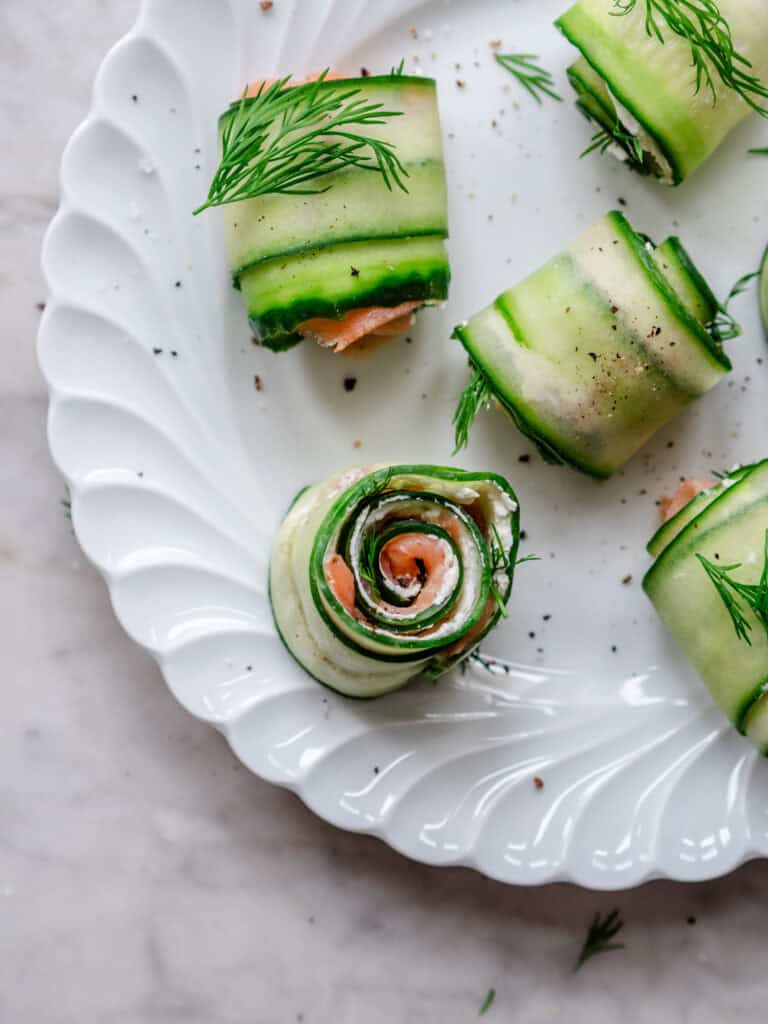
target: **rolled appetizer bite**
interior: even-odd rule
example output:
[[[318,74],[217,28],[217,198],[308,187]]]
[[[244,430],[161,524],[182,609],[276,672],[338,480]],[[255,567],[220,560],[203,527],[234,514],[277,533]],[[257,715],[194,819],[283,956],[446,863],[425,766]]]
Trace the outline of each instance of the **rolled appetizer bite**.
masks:
[[[658,248],[632,228],[622,213],[612,212],[588,230],[571,247],[502,295],[490,306],[455,329],[454,335],[468,352],[472,377],[454,415],[457,450],[464,446],[477,411],[496,401],[522,432],[533,439],[547,461],[569,464],[595,477],[607,478],[627,462],[648,439],[686,406],[712,388],[732,367],[721,346],[723,310],[678,238],[669,238]],[[729,337],[739,331],[729,319]]]
[[[768,91],[768,4],[761,0],[606,0],[579,0],[555,23],[582,55],[567,71],[581,111],[598,129],[588,150],[608,151],[635,169],[654,176],[666,185],[677,185],[698,168],[720,145],[724,139],[753,109],[764,113]]]
[[[286,350],[307,337],[338,353],[368,336],[385,337],[408,331],[419,308],[447,299],[450,274],[445,242],[448,234],[446,184],[435,80],[404,75],[399,68],[388,75],[346,79],[324,72],[314,80],[292,85],[288,79],[255,85],[220,117],[221,161],[203,208],[223,205],[226,242],[234,286],[242,291],[255,341],[274,351]]]
[[[275,624],[288,650],[314,678],[345,695],[369,699],[398,689],[418,674],[438,677],[469,655],[505,612],[512,587],[519,540],[519,511],[516,497],[508,482],[499,476],[431,466],[399,465],[348,469],[300,493],[283,521],[273,551],[270,570],[270,592]]]
[[[670,633],[680,645],[733,725],[764,753],[768,752],[768,460],[735,470],[718,481],[686,481],[678,495],[663,511],[667,518],[647,547],[655,562],[645,577],[644,588]]]

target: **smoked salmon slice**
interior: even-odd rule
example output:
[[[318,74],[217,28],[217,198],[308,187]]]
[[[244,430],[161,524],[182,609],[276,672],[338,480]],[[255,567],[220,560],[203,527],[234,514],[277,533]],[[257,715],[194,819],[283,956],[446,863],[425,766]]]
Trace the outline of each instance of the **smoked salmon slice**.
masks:
[[[372,307],[353,310],[340,319],[311,319],[299,325],[297,329],[302,336],[336,352],[341,352],[367,336],[392,337],[409,329],[413,322],[415,312],[423,303],[411,301],[403,303],[396,307]]]
[[[716,486],[716,482],[711,480],[693,478],[682,482],[672,497],[662,497],[660,504],[660,511],[663,524],[668,521],[680,511],[694,498],[699,494]]]

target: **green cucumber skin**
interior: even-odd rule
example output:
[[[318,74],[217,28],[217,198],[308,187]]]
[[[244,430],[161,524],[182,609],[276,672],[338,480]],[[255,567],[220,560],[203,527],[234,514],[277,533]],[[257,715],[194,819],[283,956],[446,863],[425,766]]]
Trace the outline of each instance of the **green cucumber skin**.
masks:
[[[598,479],[606,479],[612,474],[579,459],[555,444],[547,437],[545,425],[536,422],[530,410],[525,408],[521,403],[515,403],[507,396],[500,393],[500,383],[489,367],[482,363],[474,347],[471,336],[464,326],[458,325],[451,336],[462,344],[469,357],[473,369],[481,374],[506,413],[520,432],[535,443],[547,461],[554,465],[568,465]]]
[[[749,732],[749,719],[763,698],[768,680],[768,642],[760,625],[754,620],[750,647],[737,637],[728,614],[695,555],[700,551],[713,560],[715,550],[723,563],[753,561],[750,537],[754,534],[754,544],[762,552],[764,531],[768,526],[768,459],[742,470],[742,476],[729,487],[723,489],[686,523],[661,552],[643,580],[643,587],[666,626],[681,646],[736,729],[743,734]]]
[[[284,194],[267,195],[227,205],[223,209],[226,245],[235,287],[248,270],[264,262],[347,243],[409,237],[448,236],[447,188],[435,81],[404,76],[377,76],[362,79],[329,81],[318,87],[323,93],[357,89],[357,100],[381,103],[384,109],[401,115],[367,127],[366,133],[393,145],[405,170],[404,177],[407,193],[394,185],[390,188],[380,174],[361,168],[350,167],[327,176],[318,184],[324,190],[314,195]],[[224,121],[238,108],[234,104]]]
[[[462,343],[471,361],[520,431],[534,440],[549,460],[569,465],[601,480],[611,476],[658,430],[686,406],[716,384],[731,364],[656,264],[643,239],[619,212],[613,212],[591,227],[572,246],[497,298],[494,303],[455,330],[453,337]],[[678,261],[681,278],[693,288],[692,270]]]
[[[700,493],[693,498],[669,520],[660,526],[647,545],[647,552],[656,559],[677,536],[685,526],[701,512],[726,489],[721,482],[709,490]],[[748,466],[739,468],[728,474],[728,480],[735,481],[750,473],[754,467]]]
[[[256,318],[249,316],[249,322],[256,342],[266,348],[278,352],[292,348],[304,339],[295,329],[300,324],[315,318],[340,319],[348,312],[357,308],[376,307],[393,308],[405,302],[416,301],[427,303],[441,302],[447,298],[450,280],[450,271],[447,267],[435,269],[429,276],[407,275],[397,278],[394,274],[389,282],[367,292],[361,292],[333,302],[313,299],[295,303],[284,309],[275,310]]]
[[[265,262],[308,253],[330,246],[376,240],[382,241],[433,236],[445,239],[449,233],[447,209],[447,186],[442,159],[406,164],[408,193],[395,189],[389,191],[378,175],[358,170],[338,172],[325,178],[322,185],[328,190],[318,195],[288,197],[283,195],[266,196],[232,205],[225,214],[228,236],[227,246],[233,283],[237,289],[242,275]]]
[[[444,242],[440,237],[367,242],[340,245],[265,263],[248,272],[242,279],[243,294],[255,340],[267,348],[280,351],[301,341],[298,325],[315,318],[339,319],[351,310],[376,306],[393,308],[405,302],[436,303],[447,298],[450,282],[450,268]]]
[[[695,318],[682,302],[645,247],[642,237],[632,228],[624,215],[619,212],[613,212],[610,216],[633,250],[637,261],[653,284],[654,288],[665,304],[697,343],[708,358],[726,372],[732,370],[732,363],[706,330]]]
[[[715,317],[719,308],[718,300],[705,278],[679,238],[671,235],[656,251],[664,258],[667,250],[677,261],[680,271],[687,279],[689,286],[697,296],[701,309],[701,313],[697,318],[702,325],[706,327]],[[696,310],[690,309],[691,314],[696,316]]]

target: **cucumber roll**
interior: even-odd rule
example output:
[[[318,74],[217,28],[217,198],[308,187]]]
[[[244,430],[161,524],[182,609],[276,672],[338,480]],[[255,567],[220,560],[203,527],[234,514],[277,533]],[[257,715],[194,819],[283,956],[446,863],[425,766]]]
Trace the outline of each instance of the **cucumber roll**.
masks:
[[[567,463],[595,477],[607,478],[627,462],[648,439],[685,407],[717,384],[732,366],[721,347],[716,319],[722,308],[678,238],[670,238],[657,248],[632,228],[622,213],[612,212],[588,230],[572,245],[453,332],[468,354],[473,375],[454,416],[457,449],[463,446],[476,413],[495,399],[522,432],[532,438],[548,461]]]
[[[693,0],[684,4],[673,0],[579,0],[555,23],[582,55],[567,71],[577,97],[577,108],[598,127],[590,149],[608,151],[641,172],[651,174],[667,185],[677,185],[698,168],[753,108],[765,113],[765,100],[768,95],[768,4],[763,0]]]
[[[400,465],[349,469],[301,492],[286,516],[274,546],[270,569],[270,593],[275,623],[284,644],[299,663],[320,682],[350,697],[372,698],[397,689],[418,674],[437,677],[468,656],[503,614],[511,592],[519,542],[519,511],[516,496],[507,481],[498,476],[430,466]]]
[[[448,232],[446,184],[436,86],[433,79],[404,75],[398,70],[388,75],[343,79],[324,73],[315,80],[291,86],[288,80],[258,84],[220,117],[222,159],[206,205],[223,205],[226,245],[234,286],[242,291],[255,341],[279,352],[308,337],[337,352],[368,336],[393,336],[408,329],[420,307],[447,299],[450,274],[445,242]]]
[[[690,500],[674,504],[672,514],[647,546],[656,561],[645,577],[644,588],[672,636],[680,645],[733,725],[763,752],[768,752],[768,523],[768,460],[733,471],[722,480],[685,483],[682,496]]]

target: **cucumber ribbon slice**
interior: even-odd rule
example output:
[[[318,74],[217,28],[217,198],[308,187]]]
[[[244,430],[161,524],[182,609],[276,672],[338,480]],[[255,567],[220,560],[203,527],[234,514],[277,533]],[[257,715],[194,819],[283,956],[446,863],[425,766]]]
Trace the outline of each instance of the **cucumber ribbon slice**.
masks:
[[[348,696],[373,697],[397,689],[419,673],[437,677],[468,656],[503,614],[511,593],[519,540],[519,507],[514,491],[503,477],[432,466],[400,465],[346,470],[302,492],[288,512],[275,542],[270,569],[270,593],[276,626],[287,648],[313,677]]]
[[[714,486],[697,495],[656,533],[648,548],[656,558],[642,585],[665,625],[697,671],[714,698],[736,729],[752,741],[764,753],[768,753],[768,631],[765,620],[744,597],[745,593],[754,599],[758,593],[766,557],[766,533],[768,529],[768,460],[734,470]],[[737,585],[718,585],[712,579],[721,580],[724,574]]]

